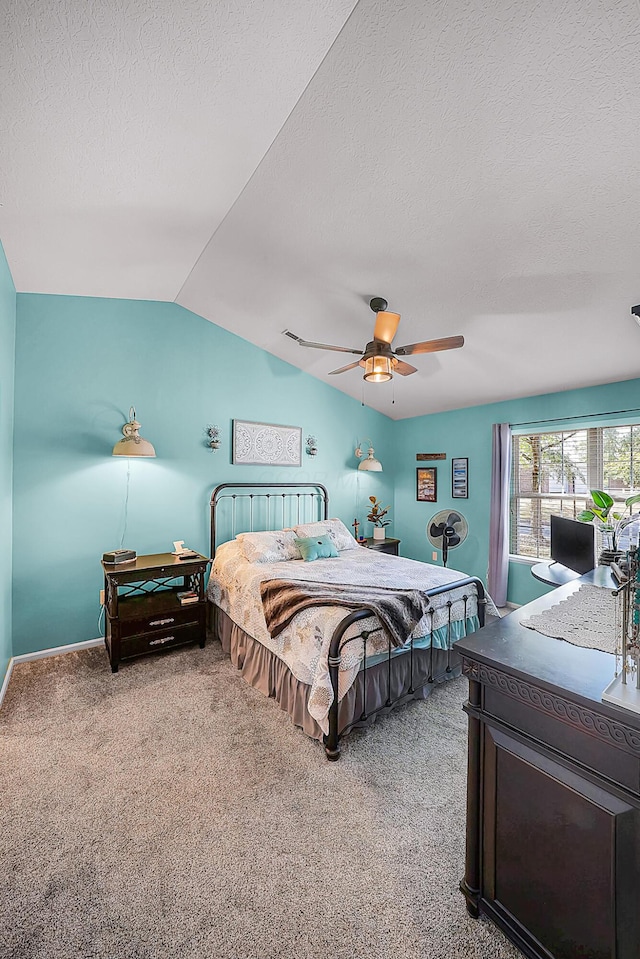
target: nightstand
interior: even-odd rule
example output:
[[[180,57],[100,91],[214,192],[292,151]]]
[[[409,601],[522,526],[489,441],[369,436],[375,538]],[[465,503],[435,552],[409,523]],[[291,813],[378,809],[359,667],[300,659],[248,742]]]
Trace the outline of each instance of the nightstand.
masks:
[[[401,541],[399,539],[391,538],[380,539],[368,538],[363,541],[359,541],[359,544],[367,548],[397,556],[399,555],[399,545]]]
[[[189,560],[181,560],[171,552],[158,554],[138,556],[134,562],[119,565],[103,564],[105,595],[105,641],[112,672],[117,672],[121,660],[148,654],[194,642],[204,649],[206,638],[205,572],[210,559],[201,555]],[[197,600],[187,605],[182,605],[177,593],[190,590],[197,594]]]

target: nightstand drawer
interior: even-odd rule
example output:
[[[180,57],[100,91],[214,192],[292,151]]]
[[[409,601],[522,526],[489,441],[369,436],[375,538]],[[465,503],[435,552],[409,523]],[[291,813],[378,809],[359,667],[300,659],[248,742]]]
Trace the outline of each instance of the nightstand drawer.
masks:
[[[134,636],[146,632],[167,631],[192,624],[199,624],[201,617],[202,604],[196,603],[163,610],[138,618],[120,617],[120,634],[122,638]]]
[[[169,649],[183,644],[202,641],[202,629],[199,623],[193,623],[188,625],[178,627],[174,629],[166,629],[156,632],[133,636],[121,640],[120,653],[122,659],[126,658],[156,652],[162,649]]]

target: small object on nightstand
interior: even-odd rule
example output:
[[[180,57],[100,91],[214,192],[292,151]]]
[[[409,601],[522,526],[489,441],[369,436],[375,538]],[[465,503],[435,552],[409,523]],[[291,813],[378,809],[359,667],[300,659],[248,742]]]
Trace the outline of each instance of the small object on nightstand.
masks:
[[[198,593],[194,591],[182,591],[177,593],[177,597],[182,605],[188,605],[192,603],[197,603],[199,599]]]
[[[188,549],[184,549],[178,556],[178,560],[187,560],[200,559],[201,555],[196,551]]]
[[[107,564],[112,565],[132,562],[136,560],[137,556],[136,551],[124,548],[113,550],[103,554],[102,561]]]

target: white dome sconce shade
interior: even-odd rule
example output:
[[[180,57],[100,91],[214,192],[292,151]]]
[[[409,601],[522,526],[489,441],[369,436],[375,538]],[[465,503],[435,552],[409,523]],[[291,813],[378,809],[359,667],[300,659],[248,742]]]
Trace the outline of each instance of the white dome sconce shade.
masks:
[[[374,449],[371,443],[371,440],[366,440],[362,442],[368,442],[369,444],[367,457],[363,460],[362,444],[358,443],[358,445],[354,452],[354,455],[361,460],[358,467],[359,470],[370,471],[383,471],[382,464],[374,456]]]
[[[125,438],[118,441],[115,445],[113,449],[112,455],[117,456],[117,455],[130,457],[156,457],[156,453],[153,446],[150,442],[139,435],[139,430],[141,425],[136,419],[136,412],[134,406],[129,409],[129,421],[121,428]]]

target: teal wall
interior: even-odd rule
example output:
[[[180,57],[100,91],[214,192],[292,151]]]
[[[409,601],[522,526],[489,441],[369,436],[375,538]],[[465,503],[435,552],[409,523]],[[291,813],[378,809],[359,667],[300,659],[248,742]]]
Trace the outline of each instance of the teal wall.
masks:
[[[426,537],[426,522],[436,511],[458,507],[469,521],[470,535],[451,555],[448,565],[486,579],[488,555],[491,466],[491,426],[497,422],[530,423],[540,420],[587,416],[596,413],[610,413],[601,420],[619,423],[630,417],[614,416],[618,411],[640,408],[640,379],[630,381],[515,400],[408,419],[394,424],[395,491],[394,512],[396,519],[395,534],[402,539],[402,554],[431,562],[432,547]],[[508,601],[522,605],[549,590],[531,577],[530,565],[510,562]],[[420,465],[436,466],[438,471],[438,498],[435,504],[416,502],[415,468]],[[469,499],[451,499],[451,457],[469,457]],[[446,461],[418,464],[415,458],[417,452],[446,452]],[[548,428],[561,429],[563,423],[559,422]],[[630,419],[640,422],[640,413]]]
[[[214,485],[226,481],[319,481],[329,487],[332,513],[349,523],[365,517],[367,496],[373,493],[388,502],[393,495],[393,472],[366,474],[357,471],[353,450],[359,438],[372,437],[378,458],[391,462],[393,421],[174,303],[18,294],[15,381],[13,616],[13,655],[97,637],[102,552],[120,545],[123,532],[127,469],[131,469],[127,530],[124,543],[142,553],[169,551],[176,538],[203,552],[208,552],[209,496]],[[303,468],[247,467],[231,465],[231,422],[233,418],[301,426],[304,436],[314,434],[320,451],[313,460],[303,453]],[[158,458],[144,461],[110,456],[131,405],[135,406],[143,436],[154,444]],[[222,427],[222,448],[214,453],[206,447],[204,428],[212,422]]]
[[[14,412],[14,368],[16,321],[16,292],[3,249],[0,243],[0,687],[3,681],[12,652],[12,610],[11,595],[12,573],[12,480]]]
[[[2,336],[0,500],[2,504],[3,555],[0,559],[0,670],[12,656],[100,636],[98,595],[102,582],[99,558],[104,551],[122,544],[128,469],[130,473],[127,528],[123,543],[143,553],[170,550],[176,538],[203,552],[208,552],[208,503],[212,487],[223,481],[320,481],[331,491],[331,515],[364,521],[370,493],[393,504],[389,533],[402,539],[402,555],[430,561],[432,549],[425,536],[426,521],[438,510],[458,505],[470,521],[470,537],[452,556],[450,565],[485,578],[488,550],[491,424],[585,415],[640,407],[640,380],[505,402],[394,422],[245,341],[172,303],[16,294],[4,257],[0,265],[0,331]],[[231,464],[231,422],[233,418],[297,425],[317,438],[320,453],[312,459],[303,454],[302,469],[239,467]],[[136,407],[142,434],[156,446],[156,460],[128,460],[110,456],[132,404]],[[447,460],[433,463],[438,469],[438,501],[434,504],[417,503],[415,489],[416,452],[446,452]],[[528,565],[511,563],[509,601],[522,605],[545,590],[531,577]],[[385,470],[380,474],[358,472],[352,448],[365,437],[371,437]],[[469,500],[450,499],[451,456],[469,457]],[[222,427],[222,448],[214,453],[207,448],[204,427],[211,422]],[[11,491],[11,438],[13,429],[13,502]],[[13,508],[13,568],[10,546]],[[15,333],[15,390],[13,356]]]

